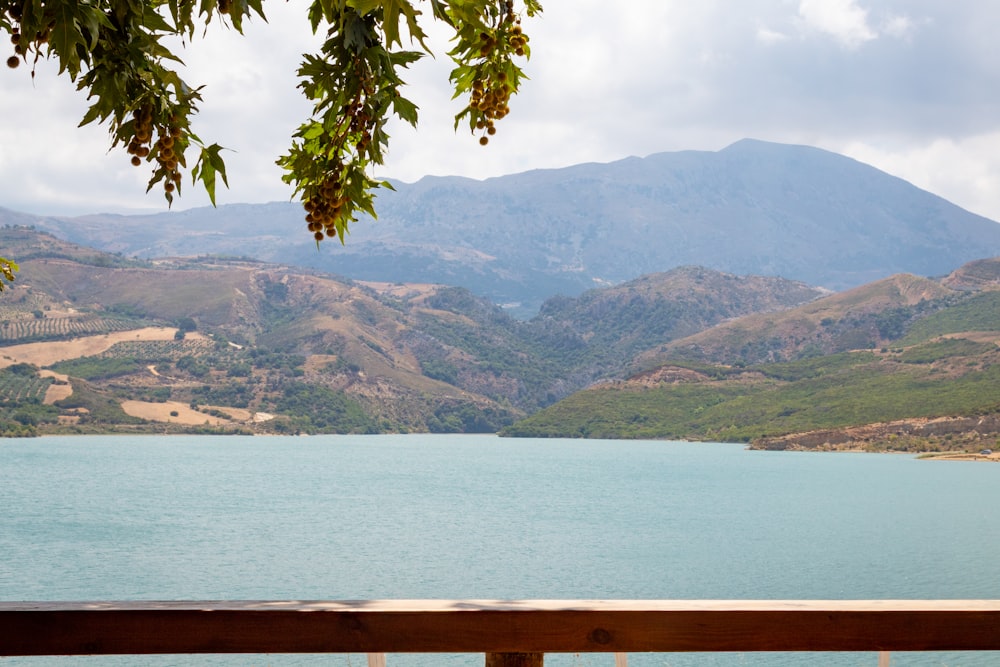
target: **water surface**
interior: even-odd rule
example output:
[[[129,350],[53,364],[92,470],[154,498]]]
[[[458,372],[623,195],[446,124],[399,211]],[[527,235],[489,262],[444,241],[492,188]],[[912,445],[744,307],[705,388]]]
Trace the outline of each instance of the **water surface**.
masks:
[[[738,445],[669,442],[502,439],[491,436],[400,436],[226,437],[149,436],[51,437],[0,442],[0,600],[451,598],[706,598],[739,599],[1000,598],[1000,577],[991,575],[1000,538],[1000,466],[984,463],[923,461],[900,455],[751,452]],[[873,654],[807,656],[793,654],[690,656],[632,656],[632,665],[741,664],[877,664]],[[244,656],[195,658],[140,657],[113,664],[363,664],[364,657]],[[1000,655],[898,654],[892,665],[1000,665]],[[481,664],[481,656],[441,657],[391,656],[389,664]],[[109,657],[0,660],[0,665],[111,664]],[[552,656],[550,664],[613,664],[611,656]]]

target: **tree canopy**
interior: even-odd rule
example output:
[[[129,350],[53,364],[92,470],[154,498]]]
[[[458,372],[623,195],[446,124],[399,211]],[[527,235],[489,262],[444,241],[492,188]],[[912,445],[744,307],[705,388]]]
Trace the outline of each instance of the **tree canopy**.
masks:
[[[312,112],[293,135],[289,151],[277,160],[304,207],[307,227],[317,243],[332,236],[343,242],[349,224],[362,212],[375,217],[374,190],[391,185],[370,176],[371,167],[382,164],[390,140],[385,127],[393,116],[416,126],[418,107],[403,94],[402,69],[432,52],[423,26],[437,20],[453,30],[448,56],[455,62],[449,78],[456,97],[468,100],[455,119],[455,129],[465,124],[484,146],[496,131],[496,123],[509,113],[509,102],[525,77],[517,59],[530,57],[530,47],[521,20],[542,12],[539,0],[312,0],[306,13],[314,33],[326,36],[318,52],[304,54],[298,71],[300,91],[313,103]],[[0,0],[0,29],[8,34],[14,49],[6,64],[12,69],[24,66],[34,77],[37,60],[50,57],[91,103],[80,124],[98,122],[108,126],[111,148],[124,148],[133,166],[150,168],[147,191],[160,186],[169,205],[180,193],[185,172],[206,191],[214,204],[217,180],[227,183],[222,147],[198,137],[190,127],[202,98],[202,88],[184,81],[176,69],[184,45],[204,34],[211,21],[224,22],[239,32],[254,15],[266,21],[264,0]],[[13,278],[18,265],[0,257],[0,289]],[[181,48],[170,50],[179,37]]]

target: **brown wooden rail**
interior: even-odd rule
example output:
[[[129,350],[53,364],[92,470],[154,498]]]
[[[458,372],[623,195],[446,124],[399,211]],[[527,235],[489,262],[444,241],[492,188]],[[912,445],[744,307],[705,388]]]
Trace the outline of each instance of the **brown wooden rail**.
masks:
[[[415,652],[543,654],[549,652],[887,651],[1000,650],[1000,600],[858,601],[597,601],[372,600],[368,601],[232,601],[0,602],[0,656],[29,655],[255,653],[400,653]]]

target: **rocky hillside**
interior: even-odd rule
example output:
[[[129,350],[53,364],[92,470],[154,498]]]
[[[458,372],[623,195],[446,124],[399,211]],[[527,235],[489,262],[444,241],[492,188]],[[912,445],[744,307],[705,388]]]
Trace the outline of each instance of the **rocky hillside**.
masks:
[[[694,361],[753,364],[786,361],[859,349],[878,347],[900,337],[909,325],[933,311],[952,303],[967,292],[950,289],[945,283],[909,274],[901,274],[776,313],[763,313],[727,322],[647,351],[638,357],[637,362],[642,367],[653,366],[666,360],[686,359]]]
[[[129,402],[164,402],[167,419],[152,419],[156,427],[205,418],[210,427],[274,431],[493,431],[600,378],[617,376],[631,361],[632,353],[731,317],[814,300],[821,291],[791,281],[739,277],[691,267],[644,278],[612,289],[555,301],[529,323],[514,319],[501,308],[463,289],[439,285],[358,282],[297,268],[231,258],[131,260],[70,244],[30,228],[4,229],[9,254],[21,257],[22,272],[0,301],[0,364],[18,368],[11,386],[21,387],[25,377],[38,379],[29,393],[47,406],[39,415],[15,405],[20,394],[9,395],[10,407],[33,427],[63,420],[66,428],[150,428],[149,408]],[[39,394],[44,377],[72,387],[74,399]],[[190,416],[192,406],[208,407]]]

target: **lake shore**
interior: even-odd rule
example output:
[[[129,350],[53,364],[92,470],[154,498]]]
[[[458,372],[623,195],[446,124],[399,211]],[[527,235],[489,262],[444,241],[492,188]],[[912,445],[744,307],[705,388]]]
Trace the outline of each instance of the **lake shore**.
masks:
[[[918,456],[919,459],[927,460],[950,461],[975,461],[1000,462],[1000,452],[992,452],[988,454],[979,453],[957,452],[945,452],[941,453],[935,452],[928,452]]]
[[[917,454],[929,457],[949,457],[948,460],[966,460],[974,457],[989,458],[983,451],[1000,451],[1000,415],[926,418],[916,418],[841,428],[817,430],[755,439],[749,448],[763,450],[809,451],[895,452]]]

